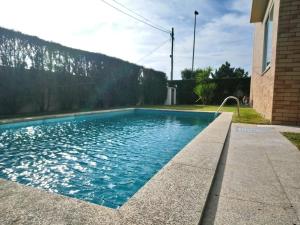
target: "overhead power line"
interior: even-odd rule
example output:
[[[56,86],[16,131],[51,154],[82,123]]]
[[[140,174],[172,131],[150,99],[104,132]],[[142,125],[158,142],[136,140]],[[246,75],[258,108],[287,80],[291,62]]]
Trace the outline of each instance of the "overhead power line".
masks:
[[[126,12],[119,8],[115,6],[104,0],[100,0],[104,3],[118,11],[136,20],[149,26],[153,28],[169,34],[172,33],[168,30],[163,28],[163,29],[157,26],[152,23],[145,21],[145,19],[143,19],[143,20]]]
[[[148,57],[158,50],[162,47],[171,40],[169,39],[168,39],[162,43],[154,49],[147,54],[140,58],[136,63],[138,63],[142,61],[147,57]]]
[[[119,1],[113,0],[112,1],[124,8],[132,13],[137,16],[154,25],[162,29],[167,31],[169,29],[162,27],[164,26],[161,26],[152,22],[152,21],[140,14],[135,12],[136,11],[132,10],[123,4],[118,2]]]

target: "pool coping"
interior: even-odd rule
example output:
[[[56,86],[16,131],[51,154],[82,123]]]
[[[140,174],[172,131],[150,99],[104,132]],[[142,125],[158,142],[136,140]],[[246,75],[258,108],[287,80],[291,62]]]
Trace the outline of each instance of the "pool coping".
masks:
[[[0,125],[12,123],[24,122],[28,122],[33,121],[40,120],[55,119],[67,117],[72,118],[79,117],[77,116],[92,115],[101,113],[114,112],[124,111],[133,110],[137,108],[120,108],[122,109],[118,109],[100,110],[84,112],[67,113],[55,114],[46,115],[36,116],[25,117],[15,118],[0,119]]]
[[[209,113],[215,113],[215,111],[206,111],[186,110],[171,109],[157,108],[153,108],[133,107],[127,107],[129,108],[110,109],[102,110],[98,110],[83,112],[78,112],[64,113],[54,114],[44,115],[32,116],[16,118],[8,118],[0,119],[0,125],[22,122],[27,122],[39,120],[56,119],[62,118],[65,117],[74,118],[79,116],[99,114],[100,113],[106,113],[113,112],[126,111],[138,109],[149,110],[171,111],[184,112],[188,112]]]
[[[200,219],[214,178],[216,169],[224,146],[227,135],[231,125],[232,113],[222,113],[180,151],[157,173],[141,188],[122,206],[118,209],[113,209],[76,199],[57,194],[53,194],[46,191],[23,185],[18,183],[0,179],[0,224],[9,224],[13,222],[17,224],[120,224],[175,224],[188,225],[199,224]],[[110,112],[124,110],[131,110],[136,108],[126,108],[124,109],[119,109],[55,115],[55,118],[68,116],[87,115],[105,112]],[[41,116],[27,119],[22,118],[14,119],[9,119],[4,123],[27,121],[54,118],[53,116]],[[192,110],[171,110],[171,111],[196,112]],[[149,110],[161,110],[152,108]]]

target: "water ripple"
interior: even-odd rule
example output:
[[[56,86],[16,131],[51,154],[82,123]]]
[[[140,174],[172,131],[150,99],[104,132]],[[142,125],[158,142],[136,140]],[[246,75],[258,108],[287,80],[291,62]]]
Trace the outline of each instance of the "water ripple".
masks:
[[[121,206],[129,198],[181,149],[187,143],[209,123],[194,117],[184,117],[164,114],[160,115],[134,114],[105,118],[84,119],[23,127],[6,129],[0,129],[0,177],[43,189],[114,208]]]

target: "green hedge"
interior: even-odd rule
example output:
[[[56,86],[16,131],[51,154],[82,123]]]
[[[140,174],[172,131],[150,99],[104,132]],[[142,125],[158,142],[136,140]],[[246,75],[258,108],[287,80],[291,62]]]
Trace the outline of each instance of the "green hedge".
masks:
[[[231,95],[235,96],[242,100],[243,96],[249,96],[250,94],[250,77],[246,77],[248,78],[239,78],[219,79],[215,79],[211,82],[215,82],[217,85],[217,87],[214,93],[212,101],[212,104],[221,104],[223,100],[227,97]],[[228,103],[231,104],[235,104],[235,100],[229,100]]]
[[[194,93],[193,90],[196,85],[196,84],[195,80],[176,80],[174,81],[168,81],[169,85],[172,86],[177,85],[176,94],[176,100],[177,104],[195,104],[196,99],[197,101],[197,97]]]
[[[211,79],[210,83],[211,82],[216,83],[217,87],[214,92],[212,100],[208,104],[217,104],[215,105],[221,104],[224,99],[230,95],[238,96],[241,100],[243,96],[249,96],[250,92],[250,78],[229,78],[227,79]],[[175,81],[169,81],[169,85],[177,85],[177,104],[196,104],[197,96],[193,92],[195,85],[195,80],[177,80]],[[233,104],[235,101],[229,101],[228,104]]]
[[[141,66],[101,54],[84,51],[66,47],[55,43],[45,41],[38,38],[3,28],[0,29],[0,114],[34,113],[38,112],[59,111],[100,108],[105,107],[127,106],[139,104],[161,104],[165,101],[167,80],[165,73],[141,67]]]

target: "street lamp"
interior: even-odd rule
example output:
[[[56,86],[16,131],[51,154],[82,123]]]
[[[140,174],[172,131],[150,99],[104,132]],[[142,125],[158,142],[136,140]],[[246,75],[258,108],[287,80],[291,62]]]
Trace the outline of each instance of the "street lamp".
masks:
[[[192,73],[194,70],[194,59],[195,45],[195,41],[196,27],[196,16],[199,14],[198,11],[195,10],[194,13],[195,17],[194,22],[194,35],[193,46],[193,50],[192,65]]]

